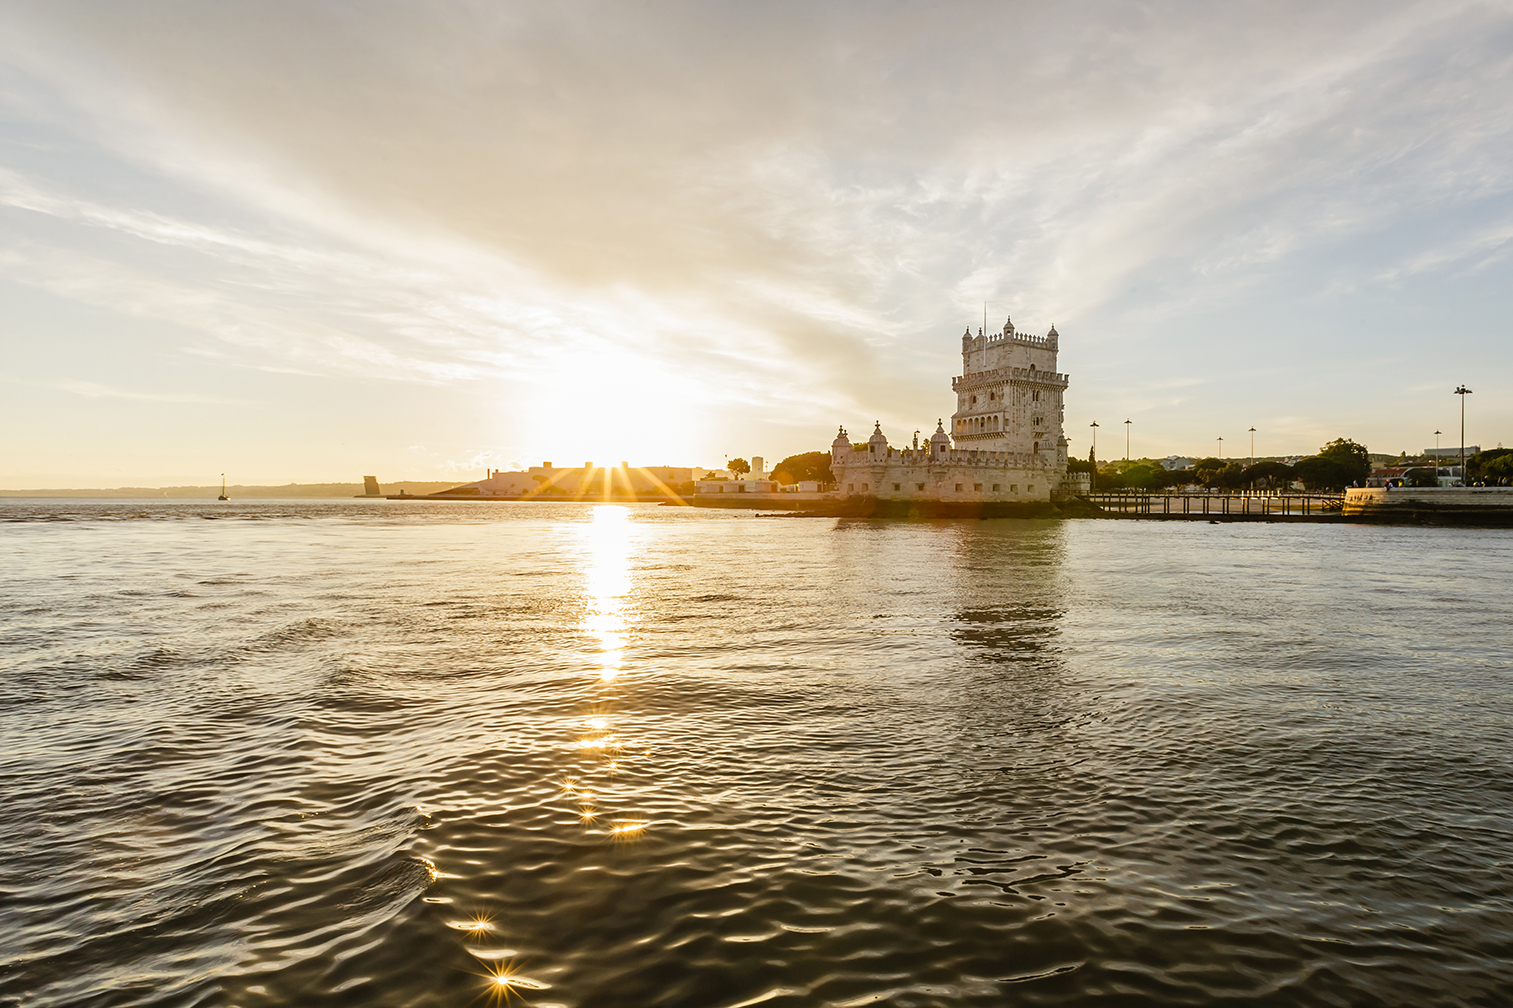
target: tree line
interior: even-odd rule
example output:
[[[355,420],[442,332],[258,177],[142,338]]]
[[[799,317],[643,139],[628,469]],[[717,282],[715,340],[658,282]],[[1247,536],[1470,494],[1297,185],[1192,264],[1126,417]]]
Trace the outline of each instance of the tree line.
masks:
[[[1285,489],[1298,480],[1309,490],[1337,491],[1352,485],[1364,486],[1372,467],[1366,447],[1350,439],[1338,438],[1319,448],[1318,453],[1290,465],[1274,460],[1264,460],[1249,466],[1214,457],[1198,460],[1191,470],[1167,470],[1151,459],[1109,463],[1100,468],[1091,460],[1070,459],[1069,471],[1094,474],[1096,489],[1131,489],[1154,490],[1195,484],[1214,489]],[[834,482],[829,451],[814,451],[787,457],[773,467],[773,479],[784,486],[801,481]],[[1492,485],[1513,485],[1513,449],[1497,448],[1467,458],[1467,482]],[[1420,482],[1436,486],[1434,474],[1423,473]]]
[[[1268,459],[1246,467],[1236,461],[1211,457],[1196,461],[1192,469],[1168,470],[1155,461],[1141,460],[1131,463],[1115,462],[1098,468],[1093,460],[1077,463],[1073,471],[1096,473],[1096,489],[1131,489],[1154,490],[1196,484],[1212,489],[1284,489],[1299,480],[1308,490],[1337,491],[1351,485],[1364,486],[1371,469],[1368,448],[1350,439],[1338,438],[1323,446],[1316,455],[1303,458],[1291,465]]]

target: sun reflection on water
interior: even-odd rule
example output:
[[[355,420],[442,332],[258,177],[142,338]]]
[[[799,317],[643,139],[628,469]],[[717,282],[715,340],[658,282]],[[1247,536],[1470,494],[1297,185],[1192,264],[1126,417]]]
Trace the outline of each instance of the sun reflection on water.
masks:
[[[584,628],[598,645],[595,661],[602,681],[611,682],[623,671],[629,635],[629,598],[632,588],[630,561],[633,528],[629,509],[622,506],[606,505],[593,508],[592,520],[584,526],[583,535],[587,561],[584,570],[585,611]]]
[[[627,757],[625,726],[615,714],[614,701],[621,684],[617,682],[626,671],[635,599],[632,559],[637,534],[630,508],[606,505],[593,508],[592,520],[580,526],[583,548],[583,616],[581,628],[592,643],[592,667],[595,671],[595,689],[575,728],[575,737],[565,747],[587,762],[577,765],[588,780],[569,775],[560,781],[563,794],[580,826],[614,840],[626,840],[639,836],[649,823],[632,809],[615,808],[627,795],[620,775],[621,761]]]

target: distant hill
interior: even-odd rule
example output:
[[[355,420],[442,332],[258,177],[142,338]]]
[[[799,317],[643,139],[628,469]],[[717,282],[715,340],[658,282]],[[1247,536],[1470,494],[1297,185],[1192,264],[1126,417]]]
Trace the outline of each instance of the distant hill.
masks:
[[[221,492],[220,484],[205,486],[184,486],[149,488],[133,487],[82,489],[71,488],[0,490],[0,497],[109,498],[216,498]],[[272,486],[227,485],[227,495],[233,499],[348,498],[363,495],[363,484],[359,483],[291,484]],[[402,491],[412,494],[436,493],[457,486],[457,482],[403,482],[381,483],[383,494],[396,494]]]

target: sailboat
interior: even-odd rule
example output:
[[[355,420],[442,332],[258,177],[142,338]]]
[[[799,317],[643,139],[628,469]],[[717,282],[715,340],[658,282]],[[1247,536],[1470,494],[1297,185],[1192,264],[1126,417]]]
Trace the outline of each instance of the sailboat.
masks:
[[[222,477],[222,482],[221,493],[217,500],[222,501],[229,501],[230,499],[226,492],[225,475],[223,472]]]

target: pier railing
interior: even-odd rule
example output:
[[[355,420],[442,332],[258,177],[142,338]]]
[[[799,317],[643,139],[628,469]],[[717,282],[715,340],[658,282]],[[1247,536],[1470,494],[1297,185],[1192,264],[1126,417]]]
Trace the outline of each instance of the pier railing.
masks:
[[[1123,514],[1268,515],[1308,514],[1342,510],[1344,494],[1292,491],[1238,491],[1218,493],[1165,493],[1129,490],[1094,491],[1086,497],[1089,501],[1105,510]]]

